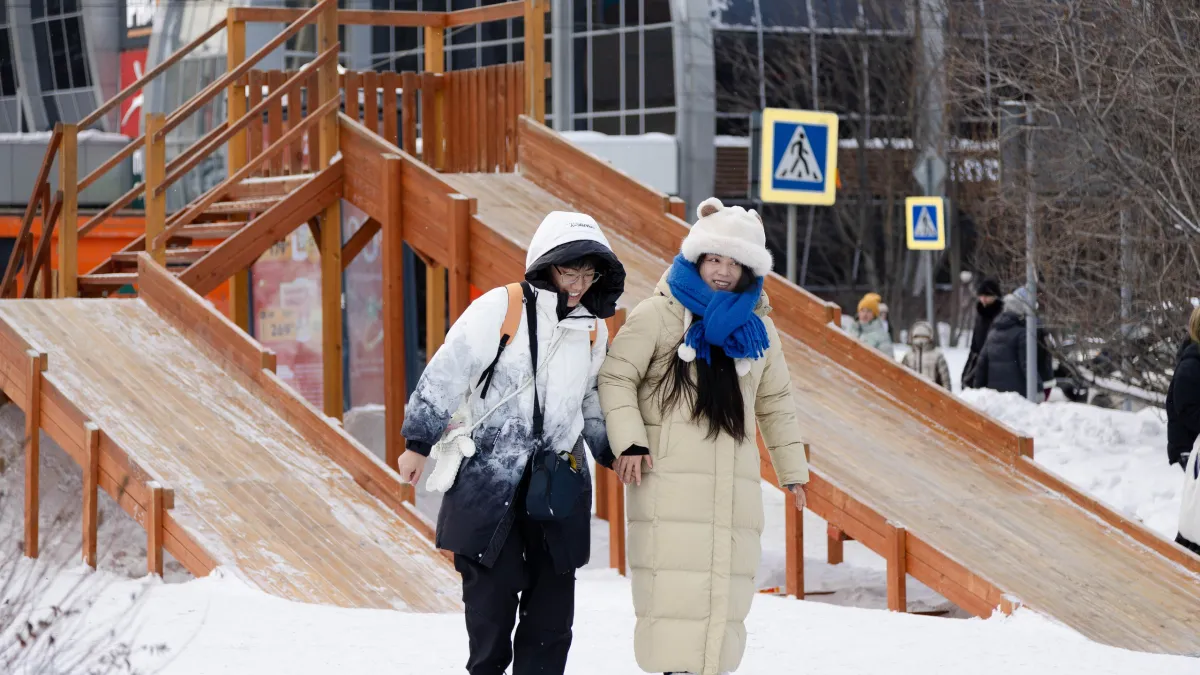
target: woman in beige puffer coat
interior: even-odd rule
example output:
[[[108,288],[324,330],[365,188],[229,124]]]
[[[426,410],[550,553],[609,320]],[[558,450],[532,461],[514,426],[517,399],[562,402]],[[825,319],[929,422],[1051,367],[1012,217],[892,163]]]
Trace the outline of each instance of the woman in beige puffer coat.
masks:
[[[797,506],[803,509],[808,471],[786,363],[761,282],[772,266],[762,224],[755,212],[723,205],[714,198],[705,201],[677,259],[657,285],[656,293],[635,308],[614,340],[599,374],[599,394],[612,449],[621,455],[613,466],[627,487],[628,550],[637,625],[634,646],[637,663],[645,672],[714,674],[733,671],[740,665],[746,642],[745,620],[754,595],[764,517],[755,423],[756,419],[782,485],[795,492]]]

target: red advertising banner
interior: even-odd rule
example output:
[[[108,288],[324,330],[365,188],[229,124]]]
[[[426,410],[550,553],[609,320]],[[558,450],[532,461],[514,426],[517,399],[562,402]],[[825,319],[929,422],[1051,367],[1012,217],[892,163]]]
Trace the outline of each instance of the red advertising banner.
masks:
[[[378,233],[346,268],[344,280],[346,316],[347,352],[349,358],[346,389],[350,394],[350,408],[384,403],[384,348],[382,310],[383,302],[382,257],[382,233]],[[366,214],[350,203],[343,200],[341,208],[344,240],[348,240],[369,219]]]
[[[262,255],[252,268],[254,329],[256,339],[277,354],[277,372],[281,379],[319,409],[323,408],[322,391],[322,353],[320,264],[318,248],[307,226],[301,226]]]
[[[141,89],[120,104],[119,132],[133,139],[140,135],[140,127],[143,111],[143,93]],[[147,49],[139,49],[120,52],[120,69],[119,86],[122,91],[142,77],[146,73]]]

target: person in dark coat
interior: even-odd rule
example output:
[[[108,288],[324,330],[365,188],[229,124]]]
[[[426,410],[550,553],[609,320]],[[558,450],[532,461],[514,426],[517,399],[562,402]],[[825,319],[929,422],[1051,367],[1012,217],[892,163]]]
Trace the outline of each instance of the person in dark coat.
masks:
[[[1028,292],[1023,286],[1004,298],[1003,310],[993,323],[978,359],[973,383],[976,388],[987,388],[1002,392],[1012,392],[1026,396],[1026,321],[1036,320],[1035,309],[1030,301]],[[1044,331],[1038,327],[1037,370],[1040,388],[1053,378],[1050,355],[1044,344]]]
[[[973,385],[978,358],[994,321],[1004,309],[1001,299],[1001,292],[999,282],[992,278],[983,278],[978,286],[977,291],[978,301],[976,307],[976,317],[968,357],[962,373],[961,380],[964,387],[969,387]]]
[[[1178,464],[1182,470],[1187,466],[1189,455],[1200,432],[1200,343],[1200,308],[1195,308],[1190,316],[1187,339],[1180,347],[1174,372],[1166,397],[1165,406],[1167,417],[1167,447],[1169,464]]]

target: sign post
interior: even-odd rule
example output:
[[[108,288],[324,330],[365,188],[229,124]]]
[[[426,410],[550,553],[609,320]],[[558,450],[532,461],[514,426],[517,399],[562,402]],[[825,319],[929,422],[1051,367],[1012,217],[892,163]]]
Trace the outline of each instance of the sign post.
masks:
[[[926,309],[928,320],[936,332],[933,307],[933,268],[932,251],[944,250],[946,245],[945,214],[945,200],[940,197],[907,197],[906,202],[906,237],[908,250],[924,251],[926,296]]]
[[[787,279],[796,283],[796,252],[797,222],[796,205],[833,205],[836,197],[836,184],[838,119],[835,113],[773,108],[765,108],[762,113],[762,130],[759,151],[761,174],[759,184],[760,199],[766,203],[788,204],[787,227]],[[813,215],[810,210],[810,229]]]

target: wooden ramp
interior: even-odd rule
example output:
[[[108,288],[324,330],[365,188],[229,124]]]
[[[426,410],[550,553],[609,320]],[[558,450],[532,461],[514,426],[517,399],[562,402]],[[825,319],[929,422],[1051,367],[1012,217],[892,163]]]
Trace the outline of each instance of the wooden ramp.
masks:
[[[810,443],[813,474],[809,506],[833,526],[889,559],[889,584],[910,574],[978,617],[1024,604],[1054,618],[1097,641],[1136,650],[1200,655],[1200,559],[1109,511],[1033,464],[1031,439],[1025,439],[846,338],[836,325],[837,311],[775,277],[768,285],[776,320],[782,332],[802,427]],[[679,205],[652,193],[525,118],[521,121],[521,174],[442,174],[446,189],[475,201],[470,226],[472,283],[484,289],[517,277],[523,268],[525,249],[541,219],[552,209],[582,210],[596,216],[629,272],[621,307],[628,309],[650,295],[684,234]]]
[[[460,610],[458,577],[397,496],[400,486],[383,465],[281,383],[272,371],[274,360],[159,267],[147,268],[143,259],[138,299],[72,299],[0,302],[0,355],[5,393],[27,410],[31,387],[27,351],[44,354],[47,366],[33,389],[40,389],[40,425],[84,467],[89,467],[85,421],[98,425],[99,483],[148,529],[151,546],[162,545],[193,573],[201,576],[217,565],[232,566],[249,581],[278,596],[300,601],[350,607],[393,608],[424,612]],[[167,488],[166,504],[155,512],[153,487]]]

